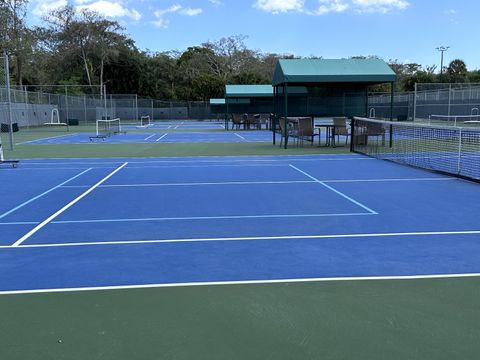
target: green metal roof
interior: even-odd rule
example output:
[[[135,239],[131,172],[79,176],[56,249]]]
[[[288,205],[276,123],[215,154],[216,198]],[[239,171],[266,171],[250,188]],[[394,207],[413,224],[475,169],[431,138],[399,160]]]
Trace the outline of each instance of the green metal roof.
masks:
[[[225,105],[225,99],[217,98],[214,98],[210,99],[210,105]]]
[[[272,85],[226,85],[225,92],[225,98],[239,98],[244,97],[248,98],[257,97],[273,97],[273,89]]]
[[[287,83],[365,83],[372,84],[390,82],[396,81],[396,75],[392,69],[383,60],[377,59],[280,59],[277,63],[272,83],[276,85]]]

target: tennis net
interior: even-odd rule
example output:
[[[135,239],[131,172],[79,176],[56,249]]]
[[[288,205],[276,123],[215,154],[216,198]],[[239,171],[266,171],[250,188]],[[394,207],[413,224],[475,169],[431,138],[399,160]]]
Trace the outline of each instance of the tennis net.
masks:
[[[402,164],[476,180],[480,181],[480,129],[463,127],[447,127],[398,122],[393,122],[355,117],[352,123],[352,133],[351,150],[355,152],[381,159],[387,160]]]

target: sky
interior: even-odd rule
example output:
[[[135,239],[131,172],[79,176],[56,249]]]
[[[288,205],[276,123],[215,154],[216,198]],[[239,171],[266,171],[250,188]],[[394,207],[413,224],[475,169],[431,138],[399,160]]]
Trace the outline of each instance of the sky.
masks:
[[[436,65],[440,68],[440,53],[436,48],[443,45],[451,47],[445,53],[445,65],[457,58],[465,61],[469,70],[480,69],[480,47],[476,45],[480,31],[478,27],[480,0],[134,0],[31,0],[29,8],[29,18],[32,23],[39,24],[42,18],[49,10],[69,4],[79,8],[91,9],[109,18],[119,21],[129,36],[134,39],[139,49],[157,52],[175,50],[182,51],[186,48],[233,35],[245,35],[247,47],[266,53],[290,54],[298,56],[320,56],[326,58],[342,58],[360,55],[376,55],[387,61],[394,60],[404,63],[416,62],[424,66]]]

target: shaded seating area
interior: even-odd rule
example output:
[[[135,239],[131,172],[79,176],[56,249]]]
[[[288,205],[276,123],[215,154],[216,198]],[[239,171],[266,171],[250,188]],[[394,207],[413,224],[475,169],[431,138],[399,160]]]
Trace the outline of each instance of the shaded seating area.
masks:
[[[209,100],[210,110],[211,114],[215,115],[217,119],[217,120],[224,119],[226,115],[226,112],[225,99],[219,98],[213,98]]]
[[[274,102],[274,122],[281,118],[295,117],[299,118],[308,117],[313,119],[318,118],[330,118],[330,124],[325,127],[327,131],[326,140],[335,146],[335,138],[345,137],[347,142],[350,136],[348,123],[346,119],[351,119],[355,116],[367,117],[368,105],[368,91],[370,86],[390,82],[392,99],[391,111],[393,115],[393,85],[396,80],[396,76],[393,70],[383,61],[379,59],[281,59],[277,63],[272,82]],[[281,137],[281,144],[287,149],[289,136],[292,136],[287,127],[280,128],[284,132]],[[274,131],[273,136],[273,143],[276,144],[276,135]]]
[[[225,129],[229,129],[231,124],[231,129],[261,129],[270,127],[270,115],[273,111],[273,86],[269,84],[267,85],[226,85],[225,90],[225,108],[227,116],[225,118]]]

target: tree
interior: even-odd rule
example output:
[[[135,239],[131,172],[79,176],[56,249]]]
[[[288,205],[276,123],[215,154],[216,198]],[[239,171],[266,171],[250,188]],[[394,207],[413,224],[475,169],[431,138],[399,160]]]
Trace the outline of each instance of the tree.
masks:
[[[454,82],[463,82],[466,80],[468,72],[467,67],[464,61],[459,59],[454,59],[456,60],[451,61],[448,67],[447,68],[447,74],[449,78],[449,81]]]
[[[22,85],[23,81],[23,68],[25,60],[29,53],[31,53],[31,47],[33,42],[33,38],[31,33],[26,25],[26,19],[28,0],[0,0],[0,24],[1,30],[0,47],[7,51],[9,54],[14,56],[15,64],[15,77],[19,85]]]
[[[123,28],[117,22],[102,18],[99,14],[85,9],[81,10],[77,10],[71,6],[67,6],[51,12],[45,19],[49,25],[48,33],[49,32],[54,51],[62,54],[67,57],[78,57],[81,61],[88,84],[91,85],[95,84],[103,85],[105,81],[104,76],[105,65],[111,60],[115,60],[118,55],[120,47],[134,48],[133,41],[127,38],[122,32]],[[98,81],[94,81],[94,77],[97,77]]]

